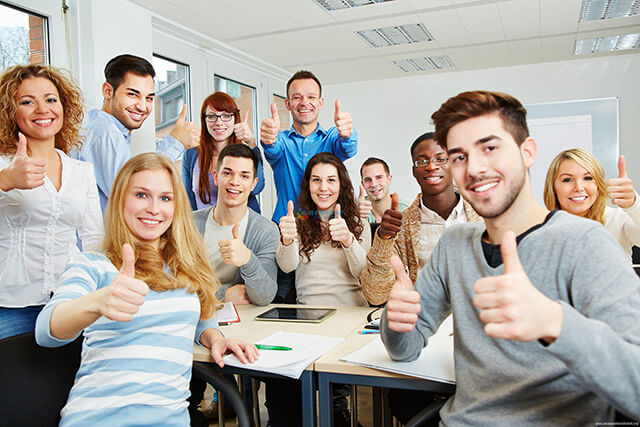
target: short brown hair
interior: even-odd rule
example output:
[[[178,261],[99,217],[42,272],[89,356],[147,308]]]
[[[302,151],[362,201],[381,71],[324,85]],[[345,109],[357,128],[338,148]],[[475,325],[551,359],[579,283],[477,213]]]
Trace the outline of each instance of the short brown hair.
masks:
[[[434,137],[442,147],[446,149],[448,132],[454,126],[459,123],[472,118],[496,112],[502,120],[506,131],[510,134],[519,146],[529,136],[529,132],[526,120],[526,110],[520,102],[514,97],[505,93],[486,91],[470,91],[461,93],[447,100],[431,117],[435,127]]]
[[[379,158],[374,157],[370,157],[365,160],[361,166],[360,171],[360,175],[362,178],[363,170],[364,166],[369,166],[375,164],[381,164],[383,167],[387,175],[390,175],[390,170],[388,164],[383,160]]]
[[[315,81],[319,87],[319,96],[322,96],[322,86],[319,80],[311,71],[303,70],[299,70],[291,77],[287,83],[286,88],[286,95],[288,99],[289,93],[289,89],[293,81],[297,80],[310,79]]]

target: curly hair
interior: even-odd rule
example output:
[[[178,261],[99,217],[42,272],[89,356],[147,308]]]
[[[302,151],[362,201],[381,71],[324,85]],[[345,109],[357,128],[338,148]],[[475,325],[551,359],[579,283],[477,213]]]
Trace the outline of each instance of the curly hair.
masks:
[[[136,259],[135,266],[135,277],[144,281],[153,291],[163,291],[181,288],[188,288],[190,292],[196,292],[200,302],[202,320],[211,317],[215,311],[218,303],[215,293],[220,285],[208,260],[201,235],[196,229],[187,195],[179,173],[170,159],[163,155],[155,153],[142,153],[127,161],[119,171],[114,181],[105,213],[105,238],[103,244],[103,251],[115,267],[120,268],[122,264],[122,245],[128,243],[133,248]],[[164,170],[170,175],[173,186],[175,208],[171,225],[160,238],[159,250],[149,244],[141,242],[130,230],[124,219],[124,202],[131,177],[136,173],[147,170]],[[165,264],[173,272],[172,276],[167,275],[164,268]]]
[[[309,183],[312,170],[317,164],[326,164],[333,165],[337,171],[340,190],[337,202],[341,208],[341,215],[344,219],[350,231],[358,241],[361,241],[360,237],[363,231],[363,226],[357,214],[357,210],[352,183],[346,168],[341,160],[333,154],[324,152],[317,154],[311,158],[307,165],[301,182],[296,223],[300,242],[299,254],[309,261],[312,253],[323,241],[330,241],[333,248],[342,247],[340,242],[331,241],[328,231],[328,224],[322,221],[317,208],[311,197]]]
[[[209,204],[211,201],[211,190],[208,175],[212,165],[214,156],[218,155],[213,137],[209,133],[205,117],[207,106],[215,110],[230,113],[234,115],[234,124],[240,123],[240,118],[239,109],[235,101],[227,94],[223,92],[215,92],[207,97],[203,102],[201,110],[201,128],[200,143],[198,147],[200,172],[198,183],[198,195],[204,204]],[[228,142],[229,144],[240,143],[234,131],[230,136]]]
[[[0,155],[14,155],[17,149],[19,129],[16,116],[17,106],[15,98],[19,88],[23,81],[30,78],[44,78],[52,82],[58,92],[63,110],[63,121],[61,129],[55,136],[55,147],[66,153],[74,147],[80,148],[82,144],[80,133],[80,127],[84,117],[83,106],[84,101],[80,90],[75,83],[71,76],[67,76],[60,70],[51,66],[34,64],[18,65],[8,68],[0,77],[0,116],[4,119],[0,120]]]
[[[558,176],[560,165],[566,160],[572,160],[585,169],[593,178],[598,190],[598,196],[586,215],[587,218],[604,223],[604,213],[607,205],[608,193],[604,170],[598,159],[586,150],[579,148],[572,148],[564,151],[558,154],[551,163],[547,172],[544,189],[544,203],[548,210],[562,209],[558,200],[555,188],[555,182]]]

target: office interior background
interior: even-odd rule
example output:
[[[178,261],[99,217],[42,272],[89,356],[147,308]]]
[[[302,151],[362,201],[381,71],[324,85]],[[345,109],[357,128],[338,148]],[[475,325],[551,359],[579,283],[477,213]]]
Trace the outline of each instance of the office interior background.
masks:
[[[218,89],[236,97],[242,112],[250,109],[249,123],[256,134],[273,101],[278,104],[283,128],[291,126],[284,104],[286,80],[298,69],[312,70],[323,83],[324,108],[319,121],[326,129],[333,125],[334,99],[340,98],[344,111],[350,112],[359,135],[358,155],[345,163],[354,179],[359,179],[359,165],[370,155],[388,160],[394,180],[391,190],[412,201],[419,189],[411,175],[409,145],[418,135],[433,128],[429,117],[447,98],[465,90],[485,89],[511,93],[527,105],[614,97],[618,99],[618,146],[609,148],[626,156],[628,173],[638,188],[640,181],[640,28],[640,0],[199,0],[0,0],[0,68],[25,61],[42,62],[70,70],[84,93],[87,109],[100,108],[104,64],[116,54],[131,53],[152,59],[157,72],[157,98],[153,114],[134,135],[134,152],[152,151],[157,137],[167,134],[185,102],[192,120],[198,122],[203,98]],[[270,170],[265,161],[267,184],[260,197],[264,214],[271,214],[276,197]]]

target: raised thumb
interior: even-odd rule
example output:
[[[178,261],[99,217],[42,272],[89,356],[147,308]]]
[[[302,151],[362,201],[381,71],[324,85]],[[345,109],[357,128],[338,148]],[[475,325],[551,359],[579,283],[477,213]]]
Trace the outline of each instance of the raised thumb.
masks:
[[[619,173],[618,177],[621,178],[625,178],[627,177],[626,170],[626,163],[625,159],[623,155],[620,155],[619,159],[618,160],[618,169]]]
[[[289,199],[287,206],[287,216],[293,216],[294,212],[294,205],[292,201],[290,200]]]
[[[335,117],[337,117],[341,112],[341,101],[338,99],[336,99],[335,104]]]
[[[235,224],[232,229],[232,233],[233,239],[238,239],[239,237],[239,224]]]
[[[128,243],[124,243],[122,249],[122,265],[120,269],[120,273],[126,276],[131,277],[135,277],[135,259],[132,247]]]
[[[16,156],[19,157],[27,157],[27,141],[25,135],[20,132],[18,134],[18,145],[16,151]]]
[[[397,211],[399,208],[399,197],[397,193],[393,193],[391,196],[391,210],[393,210]]]
[[[186,121],[188,112],[188,109],[186,104],[183,104],[183,108],[177,120],[178,121],[182,121],[182,122]]]
[[[271,106],[271,113],[272,119],[278,123],[279,125],[279,115],[277,105],[274,103],[272,103]]]
[[[516,237],[513,231],[507,231],[504,236],[501,246],[501,252],[504,268],[504,274],[510,274],[522,272],[523,268],[520,261],[517,249]]]
[[[248,121],[249,112],[247,109],[244,114],[242,120],[243,123],[247,123]]]
[[[334,209],[334,218],[340,218],[341,216],[341,207],[339,203],[336,203]]]
[[[360,200],[358,201],[362,201],[366,198],[365,197],[364,195],[366,191],[362,184],[360,184],[359,195],[358,199]]]
[[[408,289],[412,289],[412,284],[410,279],[405,269],[405,266],[401,260],[397,255],[392,255],[389,261],[394,272],[396,277],[397,283],[399,283],[403,288]]]

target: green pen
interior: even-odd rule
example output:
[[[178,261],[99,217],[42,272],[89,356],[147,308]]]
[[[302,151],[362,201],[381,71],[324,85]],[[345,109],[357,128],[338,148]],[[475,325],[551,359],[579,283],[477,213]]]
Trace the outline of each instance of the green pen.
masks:
[[[282,346],[269,345],[259,344],[255,344],[255,347],[262,350],[270,350],[287,351],[291,351],[292,349],[293,348]]]

